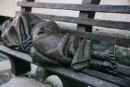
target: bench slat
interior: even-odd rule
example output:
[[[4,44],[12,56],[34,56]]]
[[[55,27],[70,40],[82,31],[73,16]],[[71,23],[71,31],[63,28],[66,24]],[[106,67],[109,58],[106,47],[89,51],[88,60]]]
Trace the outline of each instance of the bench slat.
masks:
[[[27,7],[42,8],[57,9],[69,10],[82,11],[89,11],[104,12],[115,13],[119,13],[130,14],[130,6],[115,5],[97,5],[91,4],[93,5],[87,5],[73,4],[63,4],[49,3],[44,3],[30,2],[18,2],[17,5],[20,6]]]
[[[0,46],[0,52],[2,52],[15,57],[22,59],[28,62],[32,62],[32,58],[27,54],[20,52],[19,52],[15,50],[13,50],[5,46],[1,45]]]
[[[116,29],[126,30],[130,30],[130,22],[126,22],[116,21],[102,20],[95,19],[85,18],[70,17],[64,16],[60,16],[50,15],[40,14],[32,13],[35,15],[43,19],[45,19],[55,21],[60,21],[65,22],[76,23],[86,25],[97,26],[102,27],[106,27]]]
[[[67,68],[63,67],[55,67],[49,66],[51,67],[47,66],[43,66],[39,65],[40,66],[47,70],[51,71],[57,74],[62,75],[64,76],[72,79],[85,84],[87,83],[89,85],[96,87],[105,87],[103,86],[108,87],[121,87],[119,85],[106,81],[103,80],[92,76],[90,75],[85,74],[80,72],[75,72]]]
[[[108,81],[114,83],[115,83],[122,86],[126,86],[126,87],[130,85],[130,77],[126,77],[128,76],[124,77],[124,76],[120,74],[120,75],[117,76],[119,77],[115,76],[114,76],[107,74],[97,71],[89,69],[84,69],[82,72],[89,75],[102,79],[106,81]],[[121,68],[120,72],[122,70]],[[127,70],[127,69],[126,68],[126,70]],[[121,76],[122,76],[122,77],[121,78]],[[128,79],[127,80],[127,78],[128,78]]]
[[[92,26],[89,26],[88,24],[88,26],[80,24],[77,25],[77,30],[85,32],[85,31],[92,32]],[[79,18],[89,18],[89,16],[90,12],[84,11],[80,11],[79,14]],[[92,3],[92,0],[82,0],[82,5],[88,5]],[[86,30],[86,28],[87,28],[87,29]]]
[[[75,34],[83,38],[85,38],[89,40],[102,41],[111,43],[115,44],[119,46],[129,47],[130,45],[130,39],[128,39],[117,37],[109,36],[105,35],[101,35],[88,32],[83,32],[74,30],[62,29],[62,33],[65,34],[66,33],[70,33]]]
[[[30,7],[21,7],[21,11],[26,11],[31,12],[32,8]],[[34,0],[21,0],[24,2],[28,2],[26,1],[32,2],[36,1]]]

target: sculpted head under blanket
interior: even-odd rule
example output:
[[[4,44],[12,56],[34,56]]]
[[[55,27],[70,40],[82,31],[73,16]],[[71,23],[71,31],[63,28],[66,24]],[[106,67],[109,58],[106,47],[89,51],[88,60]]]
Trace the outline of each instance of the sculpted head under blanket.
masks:
[[[48,21],[42,20],[39,18],[33,15],[26,12],[22,12],[18,14],[17,14],[15,18],[9,20],[3,24],[2,35],[1,35],[3,43],[7,46],[13,49],[20,51],[25,52],[31,55],[34,61],[34,62],[42,64],[56,65],[60,66],[58,65],[72,66],[70,67],[76,70],[80,70],[86,68],[91,68],[102,71],[107,72],[109,72],[108,73],[112,71],[116,68],[116,64],[113,62],[112,61],[114,60],[112,52],[108,50],[91,50],[91,42],[92,41],[81,38],[74,34],[70,34],[68,33],[64,35],[62,34],[60,29],[57,24],[53,21]]]

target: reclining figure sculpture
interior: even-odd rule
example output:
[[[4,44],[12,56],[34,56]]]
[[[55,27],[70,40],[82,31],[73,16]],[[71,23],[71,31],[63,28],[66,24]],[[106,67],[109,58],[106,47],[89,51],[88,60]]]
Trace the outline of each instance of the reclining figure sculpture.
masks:
[[[7,21],[3,24],[2,32],[1,37],[3,42],[7,47],[20,51],[27,53],[32,57],[34,62],[36,63],[45,64],[56,66],[61,66],[61,65],[70,67],[75,70],[81,70],[86,68],[90,68],[98,70],[105,72],[109,72],[114,70],[117,67],[115,63],[113,62],[114,58],[113,54],[111,51],[107,50],[92,50],[91,47],[91,41],[84,38],[81,38],[74,34],[67,33],[65,35],[61,33],[61,29],[58,26],[54,21],[46,21],[39,18],[29,13],[25,12],[19,12],[14,18]]]

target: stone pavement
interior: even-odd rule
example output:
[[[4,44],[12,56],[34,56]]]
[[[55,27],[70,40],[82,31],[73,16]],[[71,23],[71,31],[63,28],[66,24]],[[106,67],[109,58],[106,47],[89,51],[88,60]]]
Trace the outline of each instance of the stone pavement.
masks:
[[[8,60],[0,62],[0,87],[63,87],[61,82],[59,78],[57,76],[53,75],[47,78],[46,81],[42,82],[44,81],[39,81],[36,77],[36,70],[37,66],[33,65],[32,64],[32,68],[31,72],[30,72],[27,74],[20,76],[16,77],[12,75],[11,76],[11,72],[10,68],[11,70],[10,62]]]
[[[5,84],[1,86],[0,87],[53,87],[49,84],[42,83],[40,82],[35,80],[35,79],[23,77],[15,77],[17,78],[12,78],[10,81]]]

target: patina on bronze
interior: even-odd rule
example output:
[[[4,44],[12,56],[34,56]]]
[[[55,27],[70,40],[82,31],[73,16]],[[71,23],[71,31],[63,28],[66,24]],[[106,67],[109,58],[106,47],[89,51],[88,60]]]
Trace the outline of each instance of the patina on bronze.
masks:
[[[1,35],[3,43],[7,46],[13,49],[27,53],[31,55],[35,63],[46,64],[58,66],[64,65],[65,66],[70,66],[74,69],[76,70],[80,70],[86,68],[90,68],[102,71],[108,72],[113,71],[117,67],[115,63],[111,61],[115,60],[112,52],[108,50],[92,50],[91,47],[91,41],[84,38],[81,38],[74,34],[67,33],[65,35],[61,33],[61,29],[58,26],[54,21],[48,21],[42,20],[39,18],[33,15],[26,12],[22,12],[18,14],[17,14],[15,18],[9,20],[3,24],[2,33],[2,35]]]

